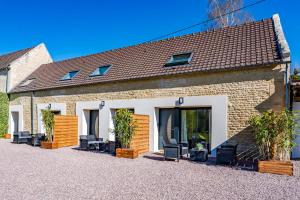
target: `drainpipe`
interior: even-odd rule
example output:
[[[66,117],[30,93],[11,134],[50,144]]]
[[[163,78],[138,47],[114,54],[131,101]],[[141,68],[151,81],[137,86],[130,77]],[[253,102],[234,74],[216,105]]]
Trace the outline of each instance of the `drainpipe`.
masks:
[[[34,121],[33,117],[34,103],[33,104],[34,96],[34,91],[32,91],[31,96],[31,133],[33,134],[34,129],[34,125],[33,121]]]
[[[287,110],[291,109],[289,107],[289,80],[288,73],[289,75],[288,71],[289,67],[287,62],[286,64],[285,75],[285,88],[286,92],[285,97],[285,104],[286,110]]]

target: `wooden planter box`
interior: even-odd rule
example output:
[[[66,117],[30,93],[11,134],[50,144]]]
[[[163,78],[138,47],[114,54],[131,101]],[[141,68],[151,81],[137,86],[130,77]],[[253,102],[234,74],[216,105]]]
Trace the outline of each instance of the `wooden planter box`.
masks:
[[[293,163],[289,161],[283,162],[285,161],[259,161],[258,164],[258,171],[261,173],[269,173],[283,175],[288,175],[292,176],[293,174]]]
[[[11,134],[5,134],[3,138],[6,139],[11,139]]]
[[[58,147],[58,143],[48,142],[42,141],[41,143],[41,147],[45,149],[57,149]]]
[[[138,157],[138,151],[134,149],[127,149],[121,148],[117,148],[116,151],[116,157],[121,158],[128,158],[133,159]]]

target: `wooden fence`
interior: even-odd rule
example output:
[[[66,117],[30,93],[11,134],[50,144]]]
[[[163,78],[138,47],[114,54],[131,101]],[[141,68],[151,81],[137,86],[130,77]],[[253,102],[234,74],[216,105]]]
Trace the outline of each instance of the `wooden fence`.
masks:
[[[73,146],[78,145],[78,117],[76,116],[68,116],[58,115],[54,117],[55,122],[53,138],[54,143],[57,143],[59,149],[61,147]]]
[[[134,149],[138,151],[138,154],[149,152],[149,116],[147,115],[140,115],[134,114],[133,117],[134,121],[135,119],[136,127],[136,131],[132,140],[130,144],[130,148]]]

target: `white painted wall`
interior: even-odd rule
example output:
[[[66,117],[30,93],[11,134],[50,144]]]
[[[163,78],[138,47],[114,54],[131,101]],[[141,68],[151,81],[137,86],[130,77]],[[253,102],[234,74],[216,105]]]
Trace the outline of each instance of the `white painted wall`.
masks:
[[[23,128],[23,106],[21,105],[10,105],[9,108],[9,133],[12,134],[14,133],[15,122],[13,118],[13,113],[16,112],[19,114],[19,118],[18,123],[19,131],[24,131]]]
[[[45,64],[53,62],[53,61],[44,43],[41,43],[25,54],[19,58],[10,63],[10,69],[8,73],[8,92],[18,85],[43,64]]]
[[[48,109],[49,104],[51,104],[51,109],[49,110],[56,111],[60,111],[61,113],[61,115],[66,115],[66,104],[64,103],[49,103],[47,104],[37,104],[37,110],[38,116],[37,114],[38,120],[38,133],[45,133],[45,129],[42,121],[42,115],[41,111],[47,109]]]
[[[0,92],[5,93],[6,93],[6,87],[7,75],[7,71],[5,70],[0,70]]]
[[[298,145],[293,149],[292,153],[292,157],[293,159],[298,158],[300,158],[300,135],[298,135],[297,137],[296,135],[295,143]],[[296,114],[300,117],[300,102],[293,102],[293,111],[299,112],[299,113]],[[298,132],[300,133],[300,128],[298,128],[297,131]],[[300,122],[298,122],[298,125],[300,125]]]
[[[86,119],[84,111],[87,110],[94,110],[99,109],[99,127],[100,137],[113,141],[114,141],[114,136],[111,130],[113,129],[112,112],[111,114],[112,109],[123,108],[134,108],[136,114],[144,114],[150,116],[150,151],[158,151],[158,126],[159,116],[158,112],[159,108],[173,108],[177,106],[180,107],[212,107],[212,136],[211,140],[212,154],[215,155],[215,148],[227,140],[227,111],[228,103],[227,96],[188,96],[184,98],[184,103],[179,106],[177,102],[179,97],[166,97],[162,98],[140,99],[109,100],[105,100],[105,106],[100,110],[100,105],[101,101],[76,102],[76,114],[78,117],[79,135],[83,134],[87,134],[87,128]]]

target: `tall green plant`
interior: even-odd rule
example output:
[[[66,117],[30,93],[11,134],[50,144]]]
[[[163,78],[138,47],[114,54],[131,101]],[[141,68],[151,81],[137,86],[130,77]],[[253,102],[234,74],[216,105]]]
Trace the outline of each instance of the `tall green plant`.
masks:
[[[5,93],[0,93],[0,137],[4,137],[2,136],[7,133],[8,125],[8,116],[9,102],[8,95]]]
[[[54,117],[54,113],[49,109],[45,109],[47,110],[42,110],[42,121],[43,119],[44,126],[46,130],[47,141],[50,142],[52,142],[53,130],[55,124]]]
[[[286,111],[276,112],[271,110],[263,113],[259,115],[252,116],[250,120],[250,124],[253,128],[255,135],[256,139],[260,152],[264,159],[268,160],[272,159],[283,160],[290,160],[290,154],[292,150],[295,145],[294,140],[296,135],[297,119],[296,115],[290,111]]]
[[[124,148],[129,148],[129,146],[135,132],[135,123],[131,112],[127,109],[119,109],[118,111],[117,109],[115,116],[113,117],[114,121],[114,132],[117,140],[121,143],[121,147]]]

